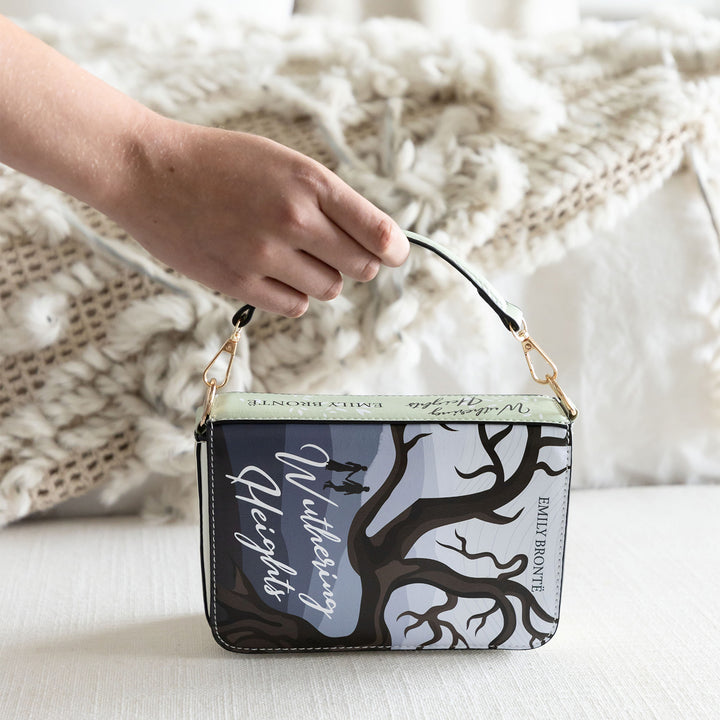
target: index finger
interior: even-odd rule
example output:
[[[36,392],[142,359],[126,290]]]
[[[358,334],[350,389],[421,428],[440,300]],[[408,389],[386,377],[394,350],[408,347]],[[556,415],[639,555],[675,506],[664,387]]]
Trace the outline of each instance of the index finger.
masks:
[[[409,253],[409,241],[397,224],[386,214],[331,172],[332,177],[327,189],[318,196],[319,207],[325,215],[348,234],[352,238],[377,257],[386,265],[396,267],[405,262]]]

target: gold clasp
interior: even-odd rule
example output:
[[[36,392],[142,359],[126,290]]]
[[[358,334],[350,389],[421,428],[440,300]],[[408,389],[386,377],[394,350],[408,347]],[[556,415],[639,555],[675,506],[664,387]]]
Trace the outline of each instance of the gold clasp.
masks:
[[[522,326],[518,331],[512,331],[513,336],[520,341],[527,364],[531,375],[534,381],[540,384],[548,384],[553,390],[557,398],[570,420],[574,420],[578,415],[578,411],[576,407],[560,386],[557,380],[558,372],[558,368],[548,355],[542,349],[529,335],[524,319]],[[541,378],[537,373],[533,364],[531,353],[536,351],[547,364],[552,371]]]
[[[525,324],[522,329],[514,333],[515,337],[521,342],[526,361],[532,377],[535,381],[541,384],[548,384],[552,380],[556,380],[558,372],[557,367],[551,359],[533,339],[529,335]],[[535,350],[549,366],[552,370],[552,374],[546,374],[544,378],[539,377],[536,372],[532,361],[531,354]]]
[[[240,329],[236,329],[232,336],[226,341],[207,366],[203,374],[203,380],[208,387],[214,382],[217,389],[224,387],[227,383],[229,379],[234,358],[237,350],[237,346],[239,341]],[[212,367],[216,363],[223,353],[229,353],[229,358],[224,377],[221,383],[215,378],[208,378],[208,374]]]
[[[208,418],[218,389],[224,387],[227,383],[230,377],[231,371],[242,329],[242,320],[239,320],[232,335],[228,338],[220,349],[215,355],[205,369],[203,373],[203,380],[208,388],[203,413],[200,423],[202,426]],[[223,354],[227,353],[229,357],[224,377],[220,383],[215,377],[210,378],[208,375],[212,368]]]
[[[212,406],[217,390],[217,385],[215,379],[213,378],[208,386],[203,412],[200,422],[200,426],[204,425],[210,414]]]

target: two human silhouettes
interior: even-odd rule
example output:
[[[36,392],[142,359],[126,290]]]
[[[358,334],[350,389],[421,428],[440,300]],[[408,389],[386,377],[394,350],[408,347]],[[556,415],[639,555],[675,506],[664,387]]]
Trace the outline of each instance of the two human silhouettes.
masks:
[[[335,484],[330,480],[324,483],[324,490],[329,488],[346,495],[357,494],[364,492],[369,492],[370,488],[361,484],[361,483],[351,479],[352,475],[361,471],[367,471],[367,467],[351,461],[343,463],[331,459],[326,463],[326,468],[332,472],[348,472],[341,484]]]

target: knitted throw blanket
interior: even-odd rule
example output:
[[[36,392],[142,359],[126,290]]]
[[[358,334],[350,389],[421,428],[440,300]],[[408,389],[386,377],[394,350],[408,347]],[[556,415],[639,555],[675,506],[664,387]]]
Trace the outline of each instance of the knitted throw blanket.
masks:
[[[168,116],[266,135],[322,161],[407,228],[432,235],[489,274],[510,267],[530,271],[588,240],[595,228],[610,227],[679,167],[688,141],[700,147],[717,141],[720,75],[720,25],[689,13],[618,26],[588,21],[575,32],[538,42],[515,40],[476,28],[442,38],[411,22],[382,19],[351,28],[300,17],[276,31],[204,16],[182,26],[131,27],[109,21],[75,29],[39,20],[29,29],[115,86]],[[152,477],[157,490],[146,499],[146,514],[162,519],[195,513],[192,425],[205,391],[199,374],[230,331],[230,317],[238,304],[165,268],[98,212],[8,169],[0,177],[0,523],[6,523],[102,484],[107,503]],[[292,321],[263,314],[249,328],[231,388],[348,392],[380,367],[413,362],[413,337],[440,312],[452,312],[464,298],[442,264],[415,253],[401,271],[385,272],[369,285],[349,284],[343,297],[331,303],[313,303],[306,317]],[[470,328],[477,324],[475,305],[462,308]],[[483,343],[480,334],[471,333],[466,343]]]

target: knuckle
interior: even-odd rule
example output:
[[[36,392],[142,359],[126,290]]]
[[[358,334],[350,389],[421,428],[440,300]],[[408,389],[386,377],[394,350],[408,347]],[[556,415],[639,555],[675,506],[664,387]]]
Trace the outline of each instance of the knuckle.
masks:
[[[227,295],[244,303],[249,303],[255,305],[262,304],[262,289],[257,277],[249,274],[234,272],[230,278],[230,282],[224,287],[219,289]]]
[[[338,272],[331,282],[317,299],[324,300],[330,300],[338,297],[342,290],[343,286],[343,280],[341,275]]]
[[[389,251],[393,241],[393,237],[394,225],[390,219],[386,217],[382,217],[376,224],[375,239],[375,244],[377,251],[380,256],[384,255]]]
[[[309,298],[306,296],[302,296],[289,302],[286,312],[282,313],[291,318],[297,318],[303,315],[307,311],[309,304]]]
[[[309,229],[310,225],[310,219],[306,210],[295,200],[290,200],[282,205],[279,212],[279,218],[282,225],[286,228],[294,232],[306,233]]]
[[[379,270],[380,263],[378,259],[373,257],[366,262],[361,268],[357,274],[357,279],[363,282],[369,281],[375,278]]]
[[[236,293],[250,289],[252,289],[252,282],[250,274],[231,265],[228,265],[224,270],[228,291],[233,297],[237,297]]]
[[[313,194],[319,194],[328,190],[328,180],[325,169],[323,166],[309,158],[305,157],[300,157],[291,167],[292,178],[301,186]]]
[[[270,241],[262,239],[258,239],[253,244],[249,254],[249,258],[255,268],[266,268],[271,261],[274,253],[272,244]]]

